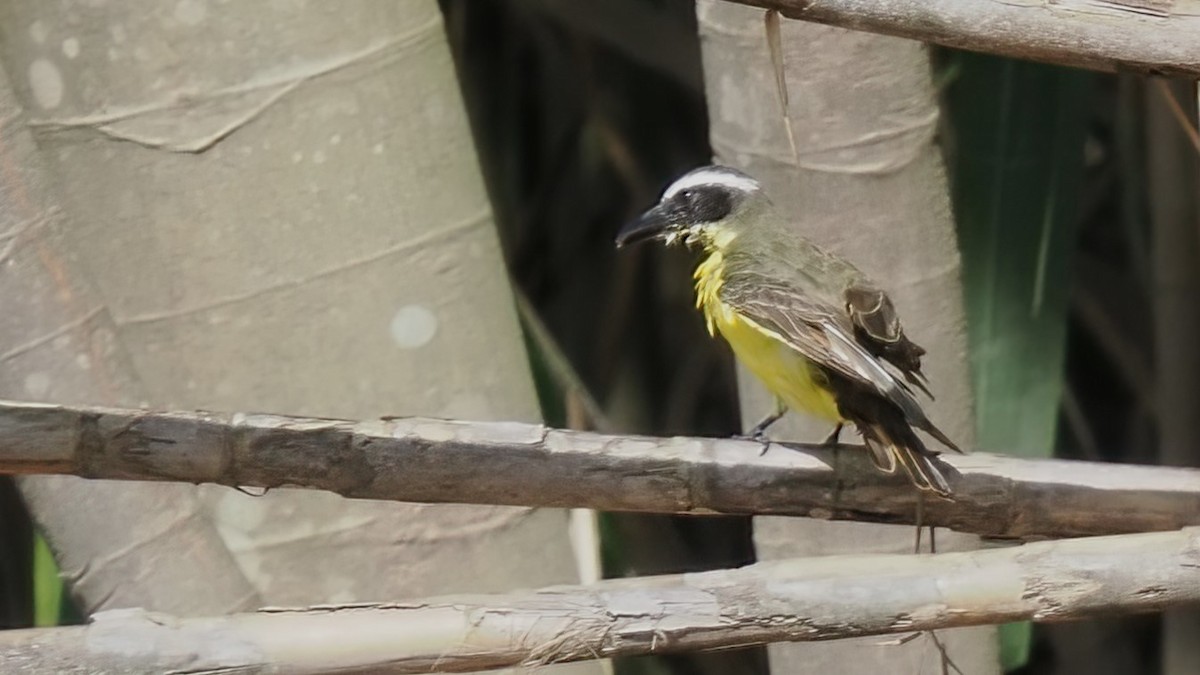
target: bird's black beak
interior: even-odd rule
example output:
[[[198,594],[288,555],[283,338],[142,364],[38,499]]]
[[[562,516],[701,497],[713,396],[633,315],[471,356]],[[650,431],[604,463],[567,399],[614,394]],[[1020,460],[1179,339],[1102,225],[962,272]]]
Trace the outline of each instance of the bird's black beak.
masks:
[[[634,220],[625,225],[618,234],[616,238],[617,249],[625,246],[663,235],[672,224],[672,220],[669,216],[666,209],[660,204],[648,210]]]

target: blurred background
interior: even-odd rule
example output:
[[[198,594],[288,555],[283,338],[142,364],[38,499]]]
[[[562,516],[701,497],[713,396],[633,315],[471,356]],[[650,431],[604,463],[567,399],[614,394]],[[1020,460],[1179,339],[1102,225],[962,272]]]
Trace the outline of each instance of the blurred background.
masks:
[[[979,444],[984,450],[1110,462],[1196,464],[1196,426],[1174,421],[1196,414],[1196,399],[1172,378],[1196,379],[1194,350],[1199,224],[1195,85],[1141,76],[1103,74],[933,48],[933,76],[943,111],[936,139],[946,161],[964,268],[963,278]],[[450,47],[513,286],[542,414],[551,425],[653,434],[730,435],[741,429],[736,372],[725,344],[709,339],[693,306],[689,253],[643,246],[617,254],[611,242],[620,224],[651,203],[674,177],[712,158],[695,5],[687,0],[610,0],[600,3],[541,0],[440,0]],[[599,514],[603,575],[616,577],[739,566],[755,560],[749,518]],[[1149,616],[1005,630],[1004,660],[1011,673],[1156,673],[1161,672],[1162,618]],[[0,480],[0,629],[80,620],[60,585],[52,557],[32,526],[14,485]],[[766,673],[765,650],[751,649],[724,653],[624,660],[615,665],[619,673],[671,674]],[[1026,311],[1031,295],[1040,311]]]

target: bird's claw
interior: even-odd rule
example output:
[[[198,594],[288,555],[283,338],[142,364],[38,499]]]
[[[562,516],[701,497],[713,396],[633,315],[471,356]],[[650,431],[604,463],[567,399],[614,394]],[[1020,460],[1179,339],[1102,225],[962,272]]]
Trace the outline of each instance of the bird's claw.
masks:
[[[734,440],[746,441],[758,443],[762,446],[759,456],[764,456],[771,446],[771,443],[764,432],[759,431],[746,434],[736,434],[731,437]]]

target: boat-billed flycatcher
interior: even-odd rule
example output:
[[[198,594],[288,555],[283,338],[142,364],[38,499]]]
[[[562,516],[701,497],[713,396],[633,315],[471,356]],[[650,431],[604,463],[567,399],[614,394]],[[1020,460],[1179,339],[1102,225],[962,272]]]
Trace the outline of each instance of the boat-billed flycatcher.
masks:
[[[919,362],[925,350],[907,339],[889,296],[853,265],[794,234],[775,209],[756,180],[734,169],[709,165],[689,172],[666,189],[659,203],[623,229],[617,237],[618,247],[648,238],[700,247],[706,255],[695,271],[697,306],[703,310],[710,334],[722,333],[737,357],[776,396],[776,409],[749,433],[758,438],[790,408],[812,414],[836,424],[828,442],[835,444],[843,423],[852,421],[860,433],[877,467],[890,474],[902,465],[917,487],[948,497],[952,490],[932,459],[937,453],[928,449],[913,429],[923,430],[951,449],[962,452],[928,419],[914,396],[913,387],[929,394]]]

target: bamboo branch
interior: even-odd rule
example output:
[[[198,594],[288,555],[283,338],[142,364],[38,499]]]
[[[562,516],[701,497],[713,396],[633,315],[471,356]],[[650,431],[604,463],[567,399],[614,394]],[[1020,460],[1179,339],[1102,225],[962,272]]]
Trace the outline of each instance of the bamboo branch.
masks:
[[[1053,2],[1014,2],[1010,0],[731,0],[737,3],[777,10],[786,17],[853,29],[913,39],[952,47],[1106,71],[1129,69],[1147,73],[1200,76],[1200,2],[1193,0],[1060,0]]]
[[[606,581],[588,586],[564,586],[508,594],[455,596],[391,604],[370,604],[278,610],[203,619],[180,619],[131,610],[101,613],[87,626],[0,632],[0,660],[8,673],[65,672],[85,665],[88,672],[171,672],[208,673],[237,671],[307,673],[338,671],[404,673],[449,672],[792,641],[812,641],[1027,620],[1065,622],[1104,614],[1146,612],[1200,603],[1200,527],[1182,531],[1033,543],[1016,547],[946,554],[834,556],[763,563],[736,570]]]
[[[894,523],[915,523],[918,497],[903,476],[880,474],[856,445],[830,449],[815,446],[774,444],[763,457],[758,443],[725,439],[632,437],[558,430],[521,423],[475,423],[416,418],[358,422],[265,415],[148,411],[0,402],[0,473],[54,473],[106,479],[178,481],[254,487],[302,487],[325,490],[349,497],[418,502],[452,502],[680,513],[770,514]],[[925,498],[921,522],[994,537],[1037,538],[1170,530],[1200,523],[1200,470],[1023,458],[979,454],[944,457],[944,470],[956,494],[954,502]]]

